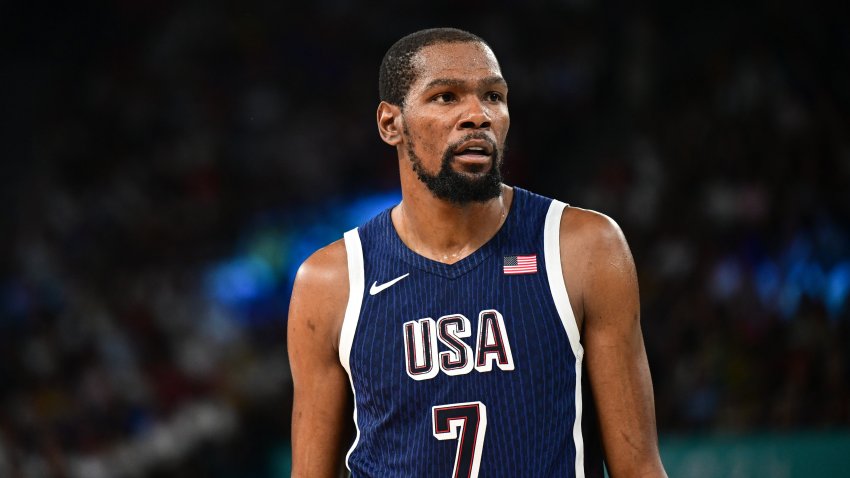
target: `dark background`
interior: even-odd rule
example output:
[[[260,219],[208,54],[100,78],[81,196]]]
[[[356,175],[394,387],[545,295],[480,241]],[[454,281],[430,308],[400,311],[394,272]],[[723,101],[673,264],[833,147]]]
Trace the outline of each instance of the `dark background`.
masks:
[[[155,476],[270,477],[288,473],[291,390],[285,344],[286,311],[293,273],[305,256],[397,198],[397,160],[376,134],[377,70],[383,53],[397,38],[423,27],[454,26],[471,30],[492,44],[509,82],[512,122],[506,166],[507,182],[613,216],[631,243],[641,281],[643,328],[653,376],[660,435],[848,430],[850,419],[850,18],[844,9],[803,2],[654,2],[639,8],[628,2],[585,0],[414,5],[326,0],[306,4],[126,1],[82,5],[0,4],[2,52],[2,169],[0,173],[0,476]]]

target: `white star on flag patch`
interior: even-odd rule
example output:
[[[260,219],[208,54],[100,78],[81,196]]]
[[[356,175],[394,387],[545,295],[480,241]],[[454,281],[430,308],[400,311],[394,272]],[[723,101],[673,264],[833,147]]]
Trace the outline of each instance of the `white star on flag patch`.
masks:
[[[504,256],[503,269],[504,274],[510,275],[523,274],[534,274],[538,272],[537,265],[537,254],[533,255],[524,255]]]

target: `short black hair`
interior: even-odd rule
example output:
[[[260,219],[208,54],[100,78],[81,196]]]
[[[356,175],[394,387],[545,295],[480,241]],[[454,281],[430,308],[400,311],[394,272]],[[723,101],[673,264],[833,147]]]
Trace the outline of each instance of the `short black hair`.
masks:
[[[415,32],[400,39],[385,53],[381,64],[379,74],[379,94],[380,100],[403,108],[405,99],[417,75],[411,59],[424,47],[442,43],[481,43],[489,48],[488,44],[481,38],[469,32],[454,28],[432,28]]]

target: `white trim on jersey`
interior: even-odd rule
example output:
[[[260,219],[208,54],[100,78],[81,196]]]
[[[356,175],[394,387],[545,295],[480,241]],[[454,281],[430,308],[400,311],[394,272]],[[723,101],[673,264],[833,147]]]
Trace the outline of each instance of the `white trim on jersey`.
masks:
[[[556,200],[552,200],[545,220],[544,233],[544,249],[546,268],[550,290],[557,310],[568,337],[571,347],[576,359],[575,413],[576,417],[573,427],[573,435],[576,453],[575,472],[576,478],[584,478],[584,451],[582,431],[582,365],[584,350],[580,342],[580,336],[576,320],[571,305],[563,277],[560,248],[560,222],[566,204]]]
[[[356,228],[344,233],[344,240],[346,249],[349,281],[349,297],[340,333],[339,354],[341,364],[347,372],[353,393],[355,397],[353,417],[356,430],[356,437],[350,449],[346,455],[346,467],[350,470],[348,463],[349,458],[359,442],[360,434],[357,417],[356,396],[350,366],[350,354],[355,333],[360,314],[365,288],[363,251],[358,231]]]

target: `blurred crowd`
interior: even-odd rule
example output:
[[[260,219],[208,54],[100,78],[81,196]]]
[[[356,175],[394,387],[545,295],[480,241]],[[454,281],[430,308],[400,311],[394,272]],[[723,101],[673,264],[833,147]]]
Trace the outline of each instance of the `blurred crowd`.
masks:
[[[850,29],[838,11],[798,4],[684,6],[662,2],[642,9],[600,0],[497,2],[491,10],[437,2],[426,11],[402,16],[387,2],[365,10],[346,0],[324,0],[294,8],[282,2],[225,6],[201,3],[120,1],[98,7],[2,5],[0,13],[12,50],[2,60],[7,122],[0,186],[3,200],[0,277],[0,477],[220,476],[287,476],[291,388],[286,355],[285,320],[293,272],[309,251],[341,236],[368,208],[383,205],[398,180],[394,151],[380,143],[374,127],[378,66],[384,51],[400,36],[423,27],[449,25],[469,29],[492,43],[509,84],[512,122],[506,166],[508,182],[610,215],[621,224],[630,242],[640,275],[643,328],[653,375],[660,434],[845,429],[850,425],[850,94]]]

